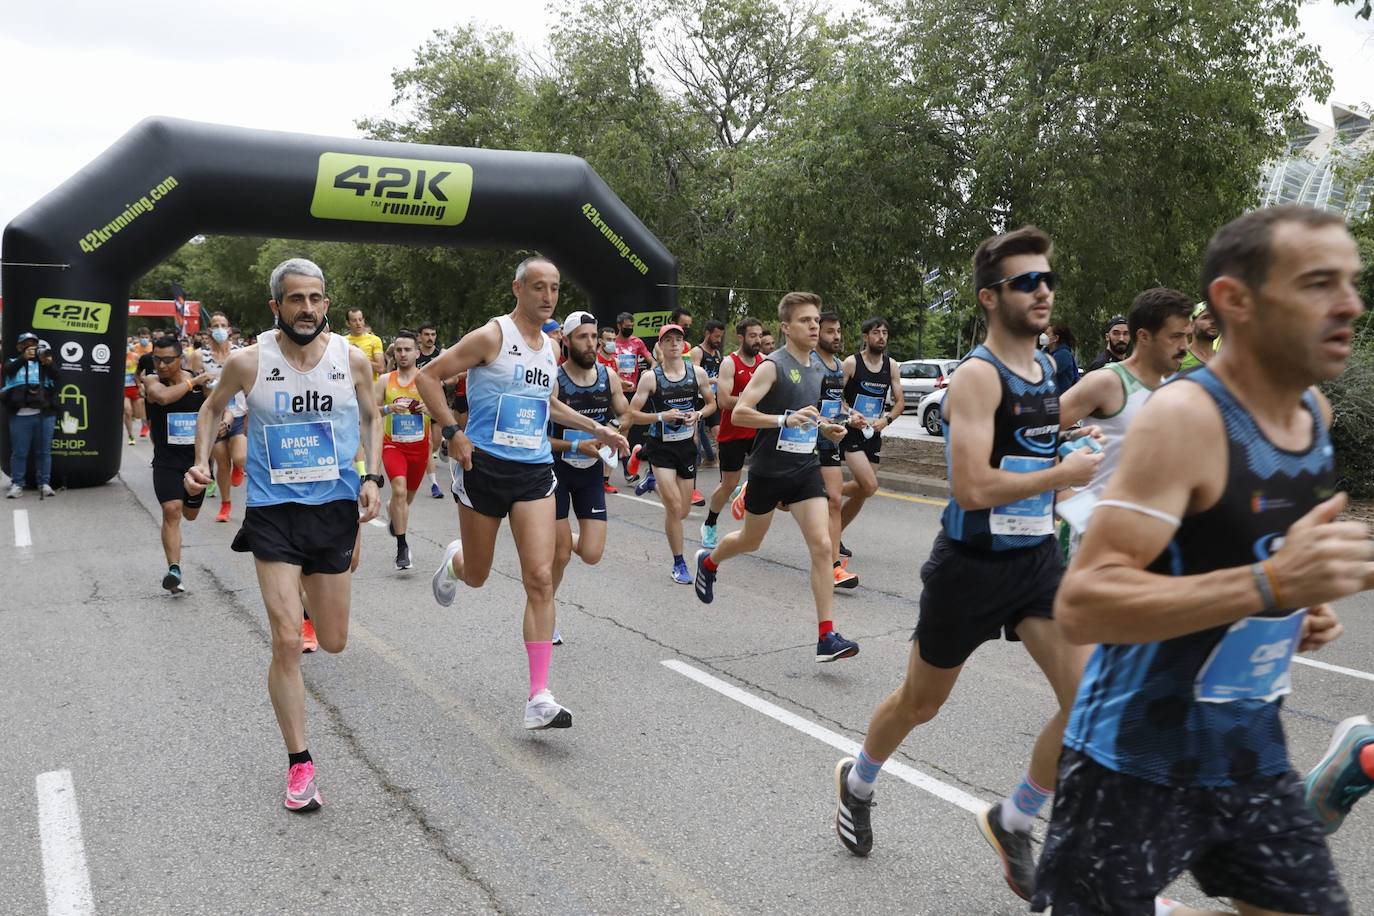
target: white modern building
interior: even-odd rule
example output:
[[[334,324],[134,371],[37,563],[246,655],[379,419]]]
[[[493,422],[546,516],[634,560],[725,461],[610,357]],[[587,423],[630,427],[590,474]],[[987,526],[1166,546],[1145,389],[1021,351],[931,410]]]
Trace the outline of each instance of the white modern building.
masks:
[[[1352,189],[1339,173],[1341,165],[1374,151],[1374,124],[1370,123],[1373,112],[1332,104],[1333,127],[1312,121],[1300,122],[1290,129],[1287,155],[1266,167],[1261,184],[1261,206],[1294,203],[1301,203],[1342,213],[1351,220],[1361,217],[1368,211],[1374,190],[1374,179],[1366,179]]]

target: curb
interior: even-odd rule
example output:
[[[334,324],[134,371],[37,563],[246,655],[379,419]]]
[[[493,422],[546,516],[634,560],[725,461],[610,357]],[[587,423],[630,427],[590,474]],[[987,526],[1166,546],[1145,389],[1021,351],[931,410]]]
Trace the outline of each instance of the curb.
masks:
[[[944,479],[890,471],[884,471],[880,469],[877,476],[880,489],[884,489],[898,493],[925,496],[933,498],[947,499],[950,495],[949,483]],[[844,470],[845,478],[849,480],[851,476],[846,466]]]

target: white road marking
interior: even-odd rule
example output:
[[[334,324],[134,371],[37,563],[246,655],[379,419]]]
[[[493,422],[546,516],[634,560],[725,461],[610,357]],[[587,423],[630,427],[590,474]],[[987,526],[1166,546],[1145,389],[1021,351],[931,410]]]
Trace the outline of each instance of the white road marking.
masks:
[[[36,785],[45,885],[49,916],[82,916],[94,913],[94,909],[72,776],[68,769],[40,773],[36,778]]]
[[[16,547],[30,547],[32,543],[27,510],[14,510],[13,515],[14,538]]]
[[[672,659],[660,662],[665,666],[719,693],[798,731],[817,739],[848,755],[858,755],[861,745],[854,741],[685,663]],[[990,804],[973,795],[902,763],[890,760],[883,767],[883,771],[971,813],[981,813]]]
[[[661,509],[663,504],[658,500],[652,500],[647,498],[620,493],[609,494],[610,495],[647,504]],[[693,506],[689,513],[689,517],[702,507]]]
[[[1294,656],[1293,661],[1316,668],[1374,682],[1374,674],[1350,668],[1335,665],[1310,659]]]

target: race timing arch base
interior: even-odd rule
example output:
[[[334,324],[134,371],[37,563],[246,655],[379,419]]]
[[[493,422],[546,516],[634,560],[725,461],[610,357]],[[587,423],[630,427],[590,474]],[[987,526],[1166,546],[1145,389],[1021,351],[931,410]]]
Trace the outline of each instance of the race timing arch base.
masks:
[[[123,453],[122,406],[129,286],[195,234],[247,235],[324,240],[537,250],[557,263],[562,273],[584,290],[603,325],[625,310],[637,314],[637,325],[656,328],[676,302],[676,264],[672,255],[581,158],[557,154],[459,148],[270,132],[151,117],[138,124],[102,155],[8,224],[3,234],[3,336],[9,357],[18,334],[32,330],[51,344],[63,379],[53,449],[53,482],[72,487],[100,485],[116,476]],[[0,457],[8,463],[8,424],[0,424]],[[267,277],[263,277],[263,312],[267,316]]]

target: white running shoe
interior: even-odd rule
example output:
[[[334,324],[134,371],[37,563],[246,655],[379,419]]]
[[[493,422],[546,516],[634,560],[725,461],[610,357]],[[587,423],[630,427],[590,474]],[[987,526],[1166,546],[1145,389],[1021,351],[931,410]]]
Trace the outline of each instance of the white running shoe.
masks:
[[[436,602],[443,607],[450,607],[455,600],[458,587],[458,580],[454,578],[451,568],[451,561],[455,555],[461,552],[462,543],[460,538],[449,543],[445,551],[443,562],[432,578],[432,589]]]
[[[9,488],[7,492],[6,498],[11,499],[21,498],[24,489],[19,484],[12,484]]]
[[[534,730],[553,728],[567,728],[572,726],[572,716],[570,711],[558,704],[549,690],[545,689],[529,699],[525,708],[523,723],[525,729]]]

